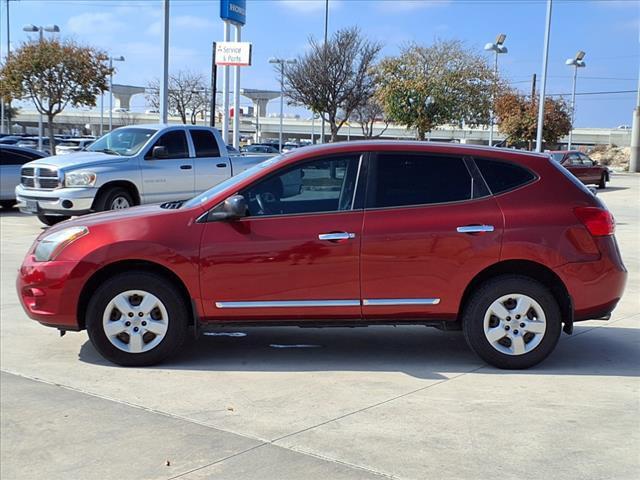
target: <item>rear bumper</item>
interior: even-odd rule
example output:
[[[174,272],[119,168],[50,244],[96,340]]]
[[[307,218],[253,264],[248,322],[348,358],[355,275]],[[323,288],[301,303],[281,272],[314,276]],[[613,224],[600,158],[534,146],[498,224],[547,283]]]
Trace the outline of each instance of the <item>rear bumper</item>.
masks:
[[[18,208],[24,213],[48,215],[79,215],[91,212],[91,210],[97,189],[92,187],[82,188],[64,188],[49,190],[28,189],[19,184],[15,190],[16,199],[18,203]]]
[[[87,276],[92,272],[92,265],[84,263],[56,261],[48,262],[35,262],[32,254],[28,254],[20,269],[16,284],[18,296],[25,311],[29,317],[45,325],[68,330],[79,330],[77,315],[79,296]]]
[[[623,295],[628,275],[620,255],[614,236],[596,238],[596,242],[601,253],[601,257],[598,261],[569,263],[557,268],[556,273],[560,276],[573,300],[574,312],[574,321],[604,318],[613,311]]]

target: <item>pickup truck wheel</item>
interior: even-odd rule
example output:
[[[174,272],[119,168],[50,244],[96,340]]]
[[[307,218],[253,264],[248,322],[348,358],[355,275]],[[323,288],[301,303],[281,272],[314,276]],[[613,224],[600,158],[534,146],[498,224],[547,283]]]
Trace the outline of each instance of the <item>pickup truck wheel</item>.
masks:
[[[70,218],[69,216],[64,216],[42,215],[37,215],[37,218],[44,224],[48,226],[52,226]]]
[[[134,202],[129,192],[125,189],[116,187],[107,190],[101,193],[96,203],[96,211],[103,211],[116,210],[128,208],[134,205]]]
[[[114,276],[102,284],[95,292],[89,302],[85,319],[89,337],[93,345],[103,357],[117,364],[125,366],[146,366],[158,363],[178,351],[186,337],[188,321],[188,312],[183,301],[172,284],[159,275],[145,272],[131,272]]]
[[[465,307],[462,320],[465,337],[470,348],[489,364],[504,369],[526,369],[544,360],[555,348],[561,332],[561,313],[555,297],[544,285],[530,278],[516,275],[504,275],[490,280],[480,286],[470,298]]]

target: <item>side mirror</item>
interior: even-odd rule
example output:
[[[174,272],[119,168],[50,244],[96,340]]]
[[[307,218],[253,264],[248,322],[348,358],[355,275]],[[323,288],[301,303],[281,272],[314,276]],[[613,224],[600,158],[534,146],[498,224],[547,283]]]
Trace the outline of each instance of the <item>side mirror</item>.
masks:
[[[152,150],[152,158],[157,159],[165,159],[169,156],[167,148],[164,146],[154,146]]]
[[[213,211],[209,215],[209,220],[213,221],[218,220],[232,220],[241,218],[247,216],[247,212],[248,208],[246,200],[243,195],[234,195],[229,197]]]

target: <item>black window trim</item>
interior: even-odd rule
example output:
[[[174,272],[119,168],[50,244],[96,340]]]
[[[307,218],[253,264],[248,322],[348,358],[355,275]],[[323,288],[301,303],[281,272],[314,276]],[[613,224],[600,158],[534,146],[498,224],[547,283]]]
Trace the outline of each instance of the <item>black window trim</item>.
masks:
[[[195,154],[195,147],[192,152],[191,136],[187,134],[186,128],[171,128],[166,130],[157,130],[156,133],[161,132],[155,139],[152,137],[147,140],[147,144],[150,144],[142,159],[146,161],[154,160],[152,157],[153,148],[162,137],[168,133],[179,132],[183,133],[187,150],[187,157],[180,157],[161,159],[154,159],[163,161],[172,160],[180,160],[193,159]],[[144,145],[141,150],[145,148]]]
[[[493,157],[479,156],[469,157],[474,163],[485,183],[492,197],[500,196],[506,193],[509,193],[529,185],[536,182],[540,179],[539,175],[534,171],[527,167],[521,164],[512,161],[500,159]],[[489,186],[488,183],[482,174],[480,169],[477,164],[475,164],[475,159],[484,160],[504,163],[507,164],[514,165],[525,170],[531,174],[533,178],[530,180],[524,183],[498,193],[494,193]],[[550,156],[549,158],[550,161],[554,161]]]
[[[185,129],[189,132],[187,136],[190,143],[193,149],[193,158],[217,158],[222,157],[217,140],[214,134],[209,130],[205,128],[199,128],[198,127]],[[209,155],[205,156],[198,156],[198,151],[193,136],[193,132],[205,132],[212,137],[218,153],[216,156]],[[191,157],[191,151],[190,154]]]
[[[304,216],[311,216],[333,214],[344,214],[363,210],[363,207],[356,208],[356,205],[364,204],[364,196],[366,189],[360,185],[364,182],[360,179],[365,171],[365,183],[368,177],[366,173],[368,169],[369,153],[364,151],[355,151],[353,152],[344,152],[328,155],[321,155],[304,159],[292,164],[288,165],[257,179],[250,184],[242,188],[242,190],[250,189],[260,182],[265,181],[281,173],[283,169],[306,164],[314,161],[330,159],[334,157],[341,158],[352,155],[358,157],[358,168],[356,176],[356,187],[354,190],[354,197],[351,204],[351,208],[347,210],[334,210],[305,213],[283,214],[264,215],[243,217],[236,220],[236,222],[253,221],[263,219],[282,218],[287,217],[292,218],[296,218]],[[205,213],[200,217],[205,222],[211,222],[228,221],[226,220],[214,219],[210,218],[210,214],[215,212],[222,204],[225,200],[231,196],[240,194],[240,190],[229,195]]]
[[[491,194],[480,197],[473,197],[473,186],[474,176],[472,171],[467,164],[466,159],[471,158],[461,154],[451,154],[419,150],[385,150],[377,152],[371,152],[370,159],[367,166],[368,172],[367,177],[366,198],[364,204],[364,211],[375,211],[397,209],[407,209],[426,208],[457,204],[479,200],[489,197]],[[432,156],[454,158],[462,160],[471,178],[471,198],[462,200],[434,203],[415,204],[381,207],[376,207],[370,206],[374,199],[370,198],[374,190],[373,185],[376,176],[374,172],[377,165],[377,156],[380,154],[400,154],[423,156]],[[491,190],[487,188],[488,193]]]

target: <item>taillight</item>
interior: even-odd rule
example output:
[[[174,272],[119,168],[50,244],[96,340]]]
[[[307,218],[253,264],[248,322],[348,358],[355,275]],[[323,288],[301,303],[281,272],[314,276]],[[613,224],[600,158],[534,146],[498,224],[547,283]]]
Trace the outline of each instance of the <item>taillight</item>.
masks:
[[[604,236],[613,235],[615,230],[615,221],[611,213],[605,209],[594,207],[578,207],[573,210],[579,220],[587,229],[592,236]]]

